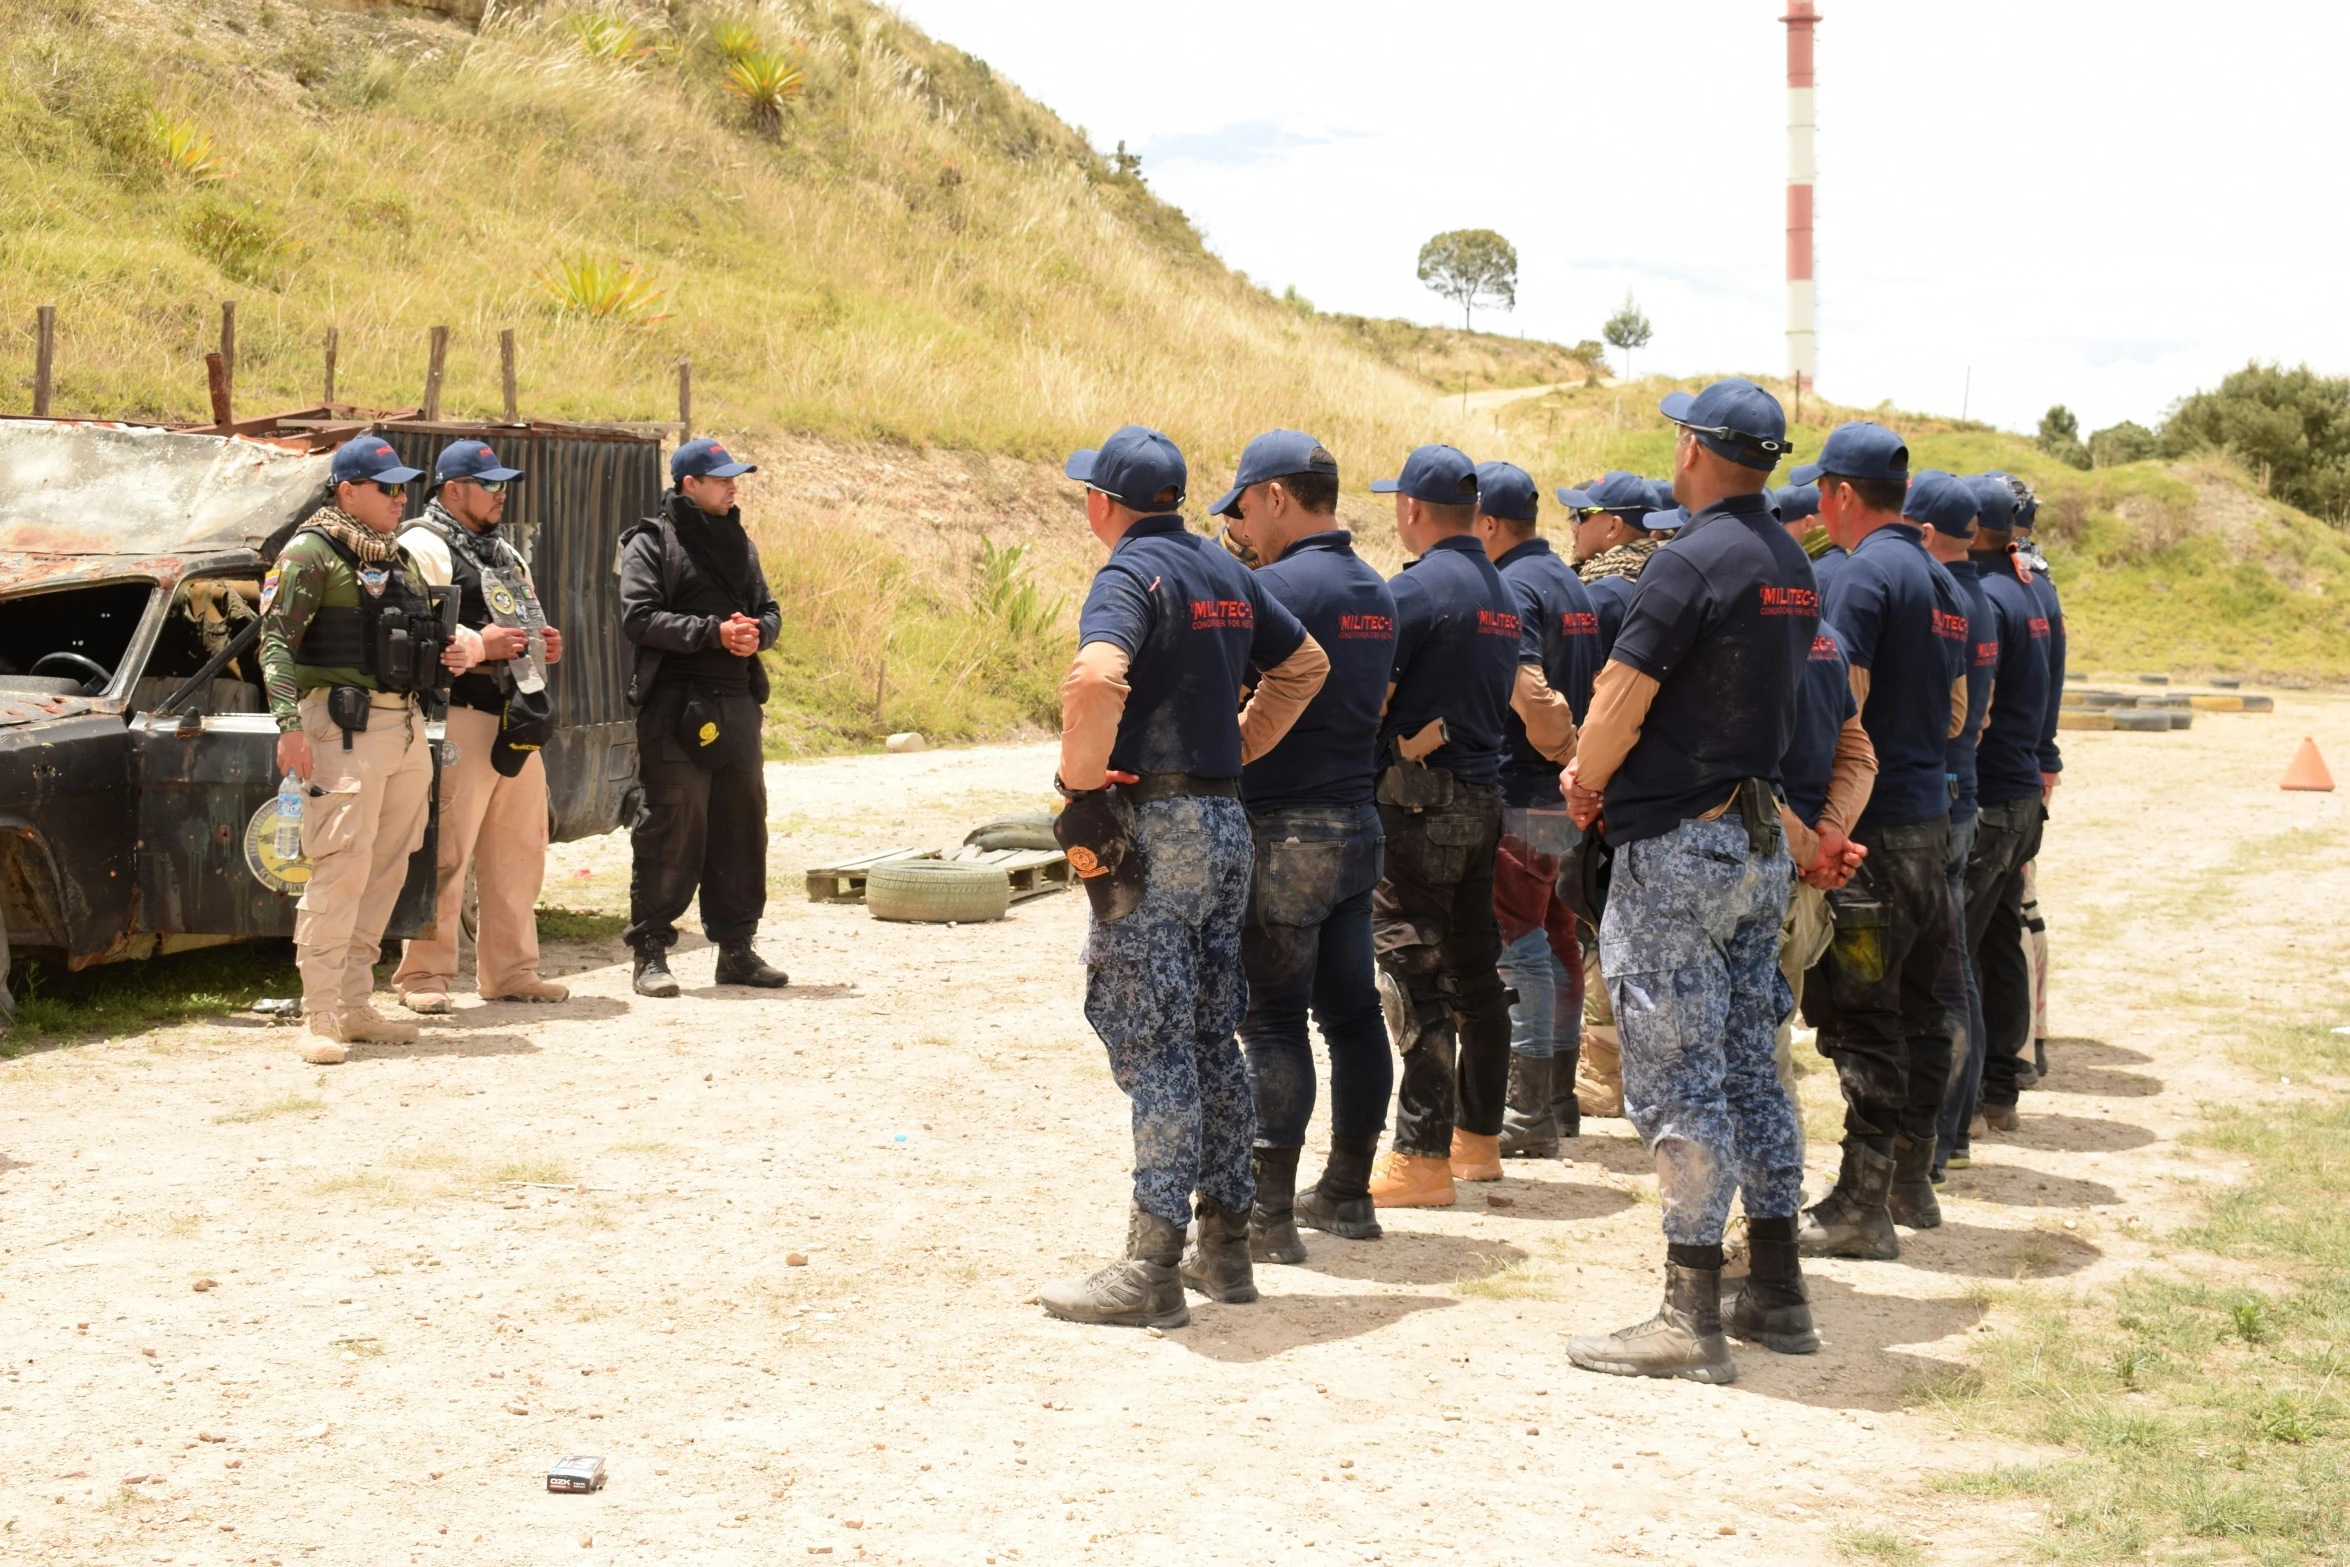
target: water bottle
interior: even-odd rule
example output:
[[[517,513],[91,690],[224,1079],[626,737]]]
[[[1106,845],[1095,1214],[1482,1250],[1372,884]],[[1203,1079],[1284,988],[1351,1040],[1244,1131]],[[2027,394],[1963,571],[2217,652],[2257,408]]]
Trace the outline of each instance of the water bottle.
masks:
[[[304,792],[300,781],[290,769],[283,777],[277,796],[277,810],[273,844],[276,855],[283,861],[299,860],[302,852],[300,832]]]

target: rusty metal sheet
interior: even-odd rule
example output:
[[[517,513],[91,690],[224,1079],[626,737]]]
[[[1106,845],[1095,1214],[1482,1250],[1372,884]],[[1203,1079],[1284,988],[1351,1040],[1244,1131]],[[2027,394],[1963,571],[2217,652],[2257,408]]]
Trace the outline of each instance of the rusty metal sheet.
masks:
[[[324,487],[329,458],[243,437],[71,421],[8,420],[0,423],[0,551],[50,556],[145,555],[234,546],[265,537],[305,509]]]
[[[94,705],[89,698],[62,694],[48,695],[14,691],[0,691],[0,728],[40,723],[91,711]]]

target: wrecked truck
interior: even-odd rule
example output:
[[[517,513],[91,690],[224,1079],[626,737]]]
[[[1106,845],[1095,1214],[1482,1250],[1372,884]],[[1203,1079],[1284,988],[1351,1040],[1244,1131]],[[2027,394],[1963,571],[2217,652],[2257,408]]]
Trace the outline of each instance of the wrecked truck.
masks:
[[[448,440],[482,438],[529,475],[513,492],[506,525],[526,558],[566,650],[550,681],[562,730],[543,753],[550,784],[550,839],[560,841],[609,831],[635,812],[636,759],[614,573],[619,532],[657,508],[663,470],[659,435],[626,428],[381,419],[352,408],[324,408],[196,431],[90,421],[0,418],[0,971],[28,956],[76,968],[291,932],[296,898],[248,865],[246,831],[276,792],[275,729],[260,682],[257,610],[261,577],[286,537],[326,499],[330,451],[363,428],[380,431],[411,465],[426,469]],[[433,918],[435,835],[427,829],[386,935],[418,935]],[[427,499],[421,484],[410,488],[411,513]]]

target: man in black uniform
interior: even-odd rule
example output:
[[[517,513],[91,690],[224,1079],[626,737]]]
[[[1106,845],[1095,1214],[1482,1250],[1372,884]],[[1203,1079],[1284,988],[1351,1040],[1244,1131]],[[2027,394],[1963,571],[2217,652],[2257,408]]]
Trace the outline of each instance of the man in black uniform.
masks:
[[[780,613],[736,506],[736,479],[757,467],[735,460],[712,438],[682,444],[670,461],[674,484],[661,514],[630,529],[621,539],[620,584],[623,632],[637,648],[627,694],[636,707],[642,806],[632,832],[631,918],[622,936],[634,953],[634,989],[643,996],[675,997],[679,988],[665,961],[680,917],[699,893],[703,932],[719,949],[714,982],[779,989],[789,978],[763,961],[751,945],[765,904],[768,831],[760,727],[770,681],[758,656],[780,633]]]
[[[1373,482],[1373,492],[1395,494],[1398,533],[1413,561],[1390,582],[1397,613],[1397,640],[1375,792],[1387,844],[1385,873],[1374,898],[1374,936],[1389,1027],[1403,1061],[1393,1144],[1370,1190],[1377,1206],[1450,1206],[1456,1179],[1499,1179],[1498,1143],[1505,1109],[1510,1027],[1507,993],[1496,972],[1500,943],[1493,903],[1493,878],[1501,825],[1500,764],[1504,733],[1525,641],[1515,599],[1473,534],[1477,481],[1472,461],[1451,446],[1425,445],[1412,452],[1399,478]]]
[[[1297,1223],[1358,1240],[1381,1234],[1367,1187],[1394,1076],[1374,969],[1370,902],[1382,865],[1383,838],[1373,798],[1377,736],[1393,658],[1394,604],[1384,579],[1353,552],[1350,534],[1335,525],[1339,483],[1336,459],[1309,434],[1275,430],[1255,439],[1242,454],[1234,487],[1211,511],[1228,518],[1228,536],[1260,563],[1256,580],[1270,596],[1292,612],[1330,661],[1329,677],[1277,747],[1245,765],[1241,785],[1255,843],[1255,878],[1239,953],[1249,986],[1248,1013],[1240,1029],[1257,1121],[1250,1239],[1252,1260],[1296,1263],[1306,1256]],[[1296,1166],[1315,1103],[1315,1067],[1307,1027],[1310,1008],[1331,1059],[1330,1155],[1318,1183],[1297,1194]]]
[[[1329,661],[1293,615],[1223,548],[1183,526],[1184,459],[1158,431],[1129,425],[1069,459],[1065,472],[1086,485],[1087,523],[1110,553],[1081,610],[1078,653],[1063,687],[1064,726],[1058,786],[1068,800],[1055,829],[1090,897],[1086,1015],[1105,1045],[1114,1078],[1131,1099],[1136,1161],[1126,1255],[1089,1277],[1049,1283],[1038,1296],[1048,1313],[1078,1322],[1167,1328],[1188,1322],[1185,1286],[1229,1304],[1255,1300],[1248,1231],[1255,1113],[1234,1032],[1247,1010],[1240,947],[1254,856],[1249,821],[1239,798],[1243,766],[1278,743],[1322,685]],[[1253,669],[1260,672],[1247,707],[1236,715],[1234,699]],[[1182,1250],[1195,1192],[1199,1196],[1197,1245]]]
[[[1876,782],[1851,838],[1869,852],[1852,881],[1828,894],[1836,932],[1820,968],[1821,984],[1805,983],[1805,1012],[1819,1030],[1819,1049],[1836,1064],[1847,1107],[1842,1169],[1834,1189],[1807,1214],[1800,1238],[1805,1254],[1886,1260],[1899,1256],[1895,1221],[1928,1228],[1940,1223],[1930,1180],[1939,1111],[1949,1077],[1952,1043],[1941,979],[1952,919],[1946,876],[1951,799],[1946,766],[1946,741],[1965,724],[1967,618],[1955,584],[1925,550],[1920,525],[1902,514],[1909,482],[1908,448],[1898,433],[1871,422],[1849,422],[1832,431],[1820,456],[1821,517],[1850,557],[1835,575],[1822,612],[1846,643],[1853,693],[1877,760]]]
[[[1503,824],[1495,876],[1496,917],[1503,946],[1498,972],[1514,993],[1509,1084],[1499,1153],[1504,1157],[1557,1158],[1560,1138],[1580,1134],[1575,1082],[1583,998],[1583,964],[1575,920],[1557,892],[1560,859],[1578,836],[1565,811],[1559,773],[1572,754],[1573,728],[1587,712],[1592,681],[1600,664],[1598,621],[1589,596],[1573,569],[1538,534],[1538,492],[1530,476],[1512,463],[1480,463],[1476,536],[1515,595],[1527,640],[1522,646],[1518,684],[1506,726],[1502,768]],[[1528,704],[1544,689],[1564,698],[1571,722],[1561,726],[1554,707]],[[1551,719],[1538,740],[1519,707]]]
[[[1743,1195],[1753,1270],[1725,1325],[1782,1353],[1817,1349],[1794,1239],[1802,1172],[1793,1107],[1773,1067],[1775,1026],[1792,1001],[1776,960],[1792,872],[1776,793],[1817,620],[1808,559],[1771,514],[1763,483],[1787,448],[1780,404],[1752,382],[1734,378],[1663,399],[1660,411],[1677,425],[1676,493],[1691,519],[1649,562],[1595,691],[1569,780],[1568,803],[1580,826],[1601,829],[1617,853],[1599,938],[1623,1049],[1625,1109],[1657,1161],[1668,1251],[1664,1302],[1654,1319],[1618,1332],[1570,1339],[1569,1359],[1588,1370],[1722,1383],[1736,1379],[1719,1297],[1723,1230],[1732,1193]]]

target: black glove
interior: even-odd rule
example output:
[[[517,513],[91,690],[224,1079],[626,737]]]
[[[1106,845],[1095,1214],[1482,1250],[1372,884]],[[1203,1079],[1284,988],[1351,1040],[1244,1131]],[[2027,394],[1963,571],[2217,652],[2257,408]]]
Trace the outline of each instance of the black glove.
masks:
[[[1143,865],[1133,837],[1133,808],[1111,788],[1071,793],[1064,808],[1054,819],[1053,832],[1090,897],[1095,917],[1103,923],[1118,921],[1138,906],[1143,892]]]

